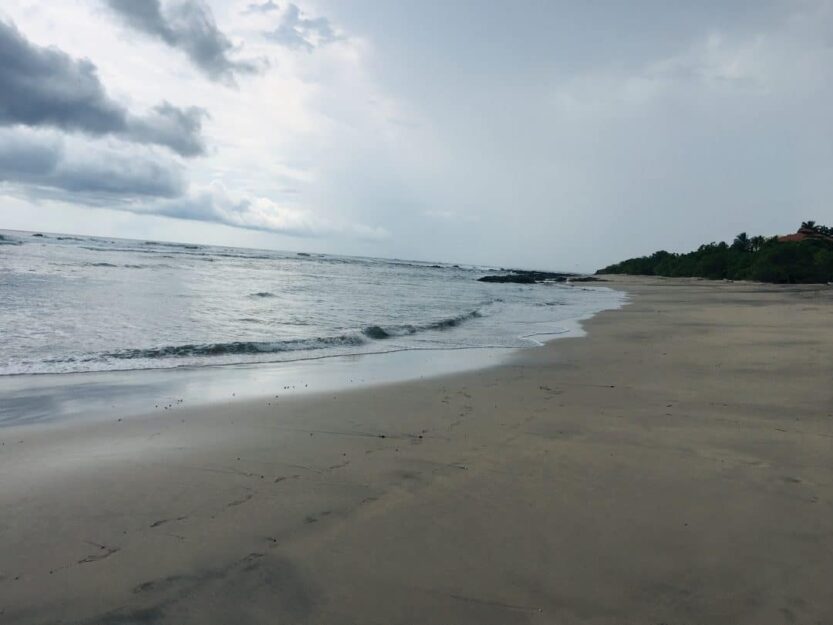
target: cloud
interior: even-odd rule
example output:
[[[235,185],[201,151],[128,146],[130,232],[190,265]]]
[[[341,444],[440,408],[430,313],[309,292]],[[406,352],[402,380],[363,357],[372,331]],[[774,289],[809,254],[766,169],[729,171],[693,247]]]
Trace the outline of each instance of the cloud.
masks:
[[[240,228],[278,233],[300,237],[317,237],[337,234],[367,240],[376,240],[386,238],[390,235],[385,229],[358,224],[348,224],[336,222],[320,217],[309,211],[280,205],[268,198],[233,194],[218,180],[205,187],[195,189],[181,197],[155,202],[147,205],[127,208],[132,211],[189,220],[213,222]]]
[[[139,148],[118,142],[114,145],[99,141],[91,141],[74,137],[67,138],[54,131],[18,128],[0,128],[0,182],[28,195],[54,197],[95,205],[103,203],[126,202],[150,198],[174,198],[185,192],[185,185],[180,167],[175,163],[146,148]]]
[[[272,174],[252,181],[216,162],[207,170],[201,161],[186,165],[158,145],[185,156],[203,153],[202,126],[207,113],[201,108],[180,108],[165,100],[139,116],[111,97],[103,84],[94,63],[56,48],[37,47],[13,26],[0,23],[0,62],[0,86],[0,195],[30,201],[102,208],[123,212],[224,225],[251,231],[277,233],[290,236],[377,240],[390,236],[386,230],[372,226],[360,216],[340,215],[296,192],[289,201]],[[252,106],[243,90],[228,90],[216,85],[204,85],[217,93],[215,115],[222,117],[229,107],[245,104],[245,110],[238,109],[245,119],[257,123],[263,108]],[[219,137],[236,146],[240,140],[240,125],[235,122],[233,131]],[[262,126],[252,128],[252,137],[259,137]],[[207,185],[196,181],[222,179]],[[288,127],[298,127],[294,117]],[[257,172],[256,166],[244,170]]]
[[[40,47],[29,42],[13,24],[0,21],[0,125],[22,125],[32,127],[49,127],[97,136],[112,135],[137,143],[162,145],[184,156],[196,156],[204,153],[205,148],[201,134],[204,110],[197,107],[181,109],[164,101],[145,116],[134,115],[109,97],[98,76],[95,65],[87,59],[75,59],[59,49]]]
[[[249,4],[243,12],[245,14],[261,14],[279,10],[279,6],[272,0],[267,0],[261,4],[255,3]]]
[[[389,237],[389,233],[381,228],[330,220],[302,208],[281,205],[266,197],[231,193],[220,180],[205,186],[189,187],[181,167],[175,162],[163,158],[151,148],[138,147],[119,141],[104,141],[64,135],[52,130],[18,128],[0,128],[0,193],[37,200],[55,200],[79,205],[186,220],[221,224],[243,229],[277,233],[298,237],[320,237],[336,235],[365,240],[377,240]]]
[[[126,126],[124,109],[109,99],[97,75],[95,66],[89,60],[76,60],[55,48],[42,48],[29,43],[14,25],[0,21],[0,107],[0,124],[48,125],[98,134],[124,130]]]
[[[149,115],[129,119],[126,137],[140,143],[150,143],[164,145],[184,156],[195,156],[205,153],[205,146],[201,135],[202,121],[207,115],[206,111],[199,107],[180,108],[166,102],[155,107]]]
[[[301,12],[297,5],[290,4],[282,17],[282,21],[277,28],[264,34],[268,39],[289,48],[311,51],[316,48],[333,42],[339,39],[327,18],[321,17],[312,19],[302,16]]]
[[[212,80],[234,85],[235,75],[257,73],[259,68],[256,62],[231,59],[230,54],[234,49],[232,42],[218,28],[209,7],[199,0],[182,0],[168,4],[164,13],[159,0],[104,0],[108,7],[114,12],[131,28],[162,41],[171,47],[181,50],[199,70]]]

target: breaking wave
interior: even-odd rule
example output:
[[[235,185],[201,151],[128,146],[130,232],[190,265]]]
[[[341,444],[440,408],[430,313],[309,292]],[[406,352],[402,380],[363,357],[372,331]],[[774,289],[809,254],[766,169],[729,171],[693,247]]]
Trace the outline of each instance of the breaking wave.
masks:
[[[367,344],[367,339],[382,340],[397,336],[409,336],[423,331],[451,329],[471,319],[483,316],[476,310],[462,315],[420,325],[404,325],[387,327],[371,326],[364,328],[360,334],[344,334],[335,336],[306,339],[292,339],[272,341],[240,341],[217,343],[170,345],[149,348],[125,349],[46,361],[51,363],[92,362],[105,362],[115,360],[147,360],[204,357],[215,357],[231,355],[255,355],[302,351],[311,351],[342,347],[353,347]],[[247,321],[254,322],[258,320],[249,317]]]
[[[51,362],[92,362],[96,361],[146,359],[178,358],[235,355],[251,355],[325,349],[334,347],[363,345],[366,341],[362,337],[355,335],[343,335],[339,336],[309,339],[292,339],[280,341],[240,341],[224,343],[190,344],[138,349],[127,349],[90,355],[79,358],[73,358],[48,361]]]
[[[0,235],[0,245],[22,245],[23,242],[19,240],[8,237],[4,235]]]
[[[376,325],[368,326],[362,330],[362,334],[369,338],[377,340],[382,340],[393,337],[402,336],[409,336],[423,331],[440,330],[446,330],[456,327],[469,320],[481,317],[483,315],[477,310],[465,314],[440,320],[435,322],[419,325],[414,325],[410,324],[397,326],[383,327]]]

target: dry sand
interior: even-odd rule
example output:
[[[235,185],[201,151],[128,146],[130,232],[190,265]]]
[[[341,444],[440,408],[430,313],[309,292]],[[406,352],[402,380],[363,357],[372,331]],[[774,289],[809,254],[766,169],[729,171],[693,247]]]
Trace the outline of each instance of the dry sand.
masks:
[[[0,429],[0,622],[111,624],[501,624],[831,624],[833,614],[833,289],[692,281],[615,279],[633,298],[626,308],[601,314],[585,324],[589,337],[557,341],[542,349],[522,351],[510,365],[455,376],[315,397],[245,402],[98,423]]]

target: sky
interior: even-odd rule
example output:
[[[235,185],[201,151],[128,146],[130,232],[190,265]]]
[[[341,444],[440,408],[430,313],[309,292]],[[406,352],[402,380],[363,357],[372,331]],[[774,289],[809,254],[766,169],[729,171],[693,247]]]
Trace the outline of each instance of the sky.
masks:
[[[661,249],[686,252],[704,242],[731,239],[736,233],[769,234],[793,232],[802,220],[833,221],[833,0],[670,0],[596,1],[298,0],[4,0],[0,6],[0,228],[588,272],[615,261]]]

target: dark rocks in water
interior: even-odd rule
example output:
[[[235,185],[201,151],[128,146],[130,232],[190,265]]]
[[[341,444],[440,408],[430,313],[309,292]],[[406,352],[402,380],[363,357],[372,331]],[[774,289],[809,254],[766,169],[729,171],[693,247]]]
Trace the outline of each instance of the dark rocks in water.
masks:
[[[501,275],[483,276],[477,280],[481,282],[498,283],[510,283],[533,284],[537,282],[535,279],[529,276],[513,274],[511,275]]]
[[[603,282],[607,280],[591,276],[583,276],[579,277],[571,278],[569,282]]]
[[[310,257],[311,255],[309,253],[299,252],[295,255],[302,257]]]
[[[483,276],[477,281],[493,283],[507,283],[532,284],[546,282],[564,282],[578,276],[578,274],[562,273],[520,270],[510,270],[512,273],[500,275],[495,275]]]
[[[46,236],[40,233],[35,233],[30,236],[35,237],[39,237],[44,238],[42,237]]]

